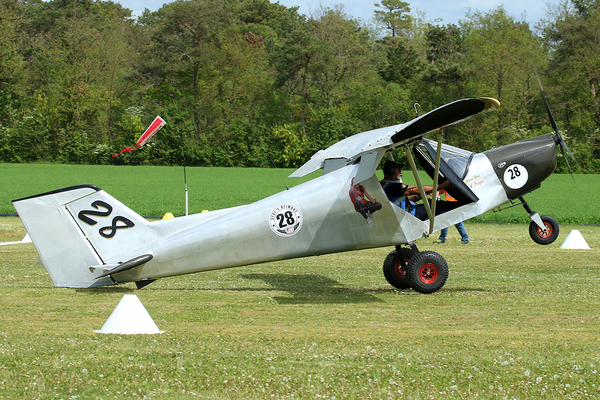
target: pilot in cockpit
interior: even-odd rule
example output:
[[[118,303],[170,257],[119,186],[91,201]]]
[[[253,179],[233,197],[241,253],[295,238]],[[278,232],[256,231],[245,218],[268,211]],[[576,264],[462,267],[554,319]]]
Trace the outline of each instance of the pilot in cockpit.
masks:
[[[428,219],[424,204],[415,204],[420,198],[419,187],[404,184],[401,178],[402,174],[401,165],[393,161],[389,160],[385,162],[383,169],[384,177],[380,183],[389,200],[412,215],[422,220]],[[459,204],[452,204],[442,201],[438,201],[436,207],[436,215],[441,214],[457,207]],[[447,180],[438,186],[437,190],[445,190],[453,185]],[[424,184],[423,188],[426,194],[431,194],[433,191],[433,186]]]

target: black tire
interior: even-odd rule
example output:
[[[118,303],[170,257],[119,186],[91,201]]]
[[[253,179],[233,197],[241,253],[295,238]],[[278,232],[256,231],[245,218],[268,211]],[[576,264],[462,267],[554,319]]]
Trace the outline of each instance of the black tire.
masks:
[[[407,289],[411,288],[404,271],[399,261],[398,255],[396,249],[395,251],[390,252],[384,261],[383,268],[383,272],[386,279],[393,287],[400,289]],[[414,253],[411,248],[402,248],[402,253],[406,264],[412,257]]]
[[[440,255],[432,251],[424,251],[416,254],[409,261],[406,268],[406,277],[412,289],[420,293],[427,294],[433,293],[441,289],[446,282],[449,274],[449,268],[444,258]]]
[[[557,221],[553,218],[547,215],[541,215],[540,217],[547,231],[545,233],[533,220],[530,224],[529,229],[529,234],[533,241],[541,245],[547,245],[553,243],[557,238],[559,234],[559,225]]]

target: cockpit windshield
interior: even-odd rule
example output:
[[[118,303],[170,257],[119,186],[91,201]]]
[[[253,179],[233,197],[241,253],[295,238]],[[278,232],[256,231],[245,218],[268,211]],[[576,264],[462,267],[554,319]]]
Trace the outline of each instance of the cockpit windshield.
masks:
[[[465,175],[471,159],[475,153],[446,144],[442,144],[441,157],[456,174],[462,179]],[[424,143],[425,142],[435,150],[437,149],[437,142],[423,138]]]

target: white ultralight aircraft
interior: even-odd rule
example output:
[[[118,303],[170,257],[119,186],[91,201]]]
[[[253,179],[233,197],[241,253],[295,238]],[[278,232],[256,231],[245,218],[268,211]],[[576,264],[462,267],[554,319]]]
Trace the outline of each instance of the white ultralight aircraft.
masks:
[[[414,242],[442,229],[507,204],[523,205],[531,218],[530,235],[539,244],[551,243],[558,236],[558,225],[554,219],[534,213],[521,196],[537,188],[555,170],[557,159],[555,147],[559,145],[568,150],[550,115],[556,134],[547,134],[477,154],[425,139],[425,134],[499,107],[499,101],[489,98],[468,98],[447,104],[406,123],[356,134],[318,152],[290,177],[300,177],[319,169],[323,170],[322,176],[248,205],[171,219],[149,222],[101,189],[91,185],[75,186],[12,201],[38,252],[41,265],[46,268],[56,287],[84,288],[135,282],[139,289],[159,278],[286,259],[385,246],[396,246],[384,261],[384,277],[396,288],[411,288],[422,293],[432,293],[442,288],[448,277],[448,264],[438,253],[418,250]],[[424,204],[426,215],[423,221],[389,201],[374,173],[382,160],[397,148],[404,148],[423,199],[428,199],[417,173],[417,162],[432,178],[435,193],[438,182],[450,181],[452,186],[446,191],[458,200],[456,207],[442,214],[434,196]],[[372,197],[380,200],[380,208],[365,216],[358,212],[351,197],[354,185],[364,188]]]

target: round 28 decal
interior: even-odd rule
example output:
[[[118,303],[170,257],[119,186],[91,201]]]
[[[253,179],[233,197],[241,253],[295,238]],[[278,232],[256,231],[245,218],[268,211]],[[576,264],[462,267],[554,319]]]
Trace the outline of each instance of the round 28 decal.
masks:
[[[277,235],[285,237],[293,235],[299,231],[303,222],[302,214],[298,208],[290,204],[280,204],[273,209],[270,214],[270,227]]]
[[[518,164],[513,164],[506,169],[504,173],[504,181],[507,186],[512,189],[519,189],[523,187],[527,183],[528,179],[528,172],[526,168],[522,165]]]

